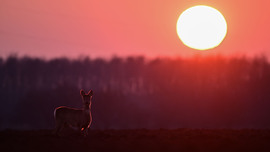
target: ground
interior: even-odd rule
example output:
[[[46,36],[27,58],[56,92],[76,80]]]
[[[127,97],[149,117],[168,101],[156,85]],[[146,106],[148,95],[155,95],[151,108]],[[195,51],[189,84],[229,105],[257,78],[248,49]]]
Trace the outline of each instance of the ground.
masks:
[[[32,152],[45,151],[43,152],[60,151],[75,151],[104,152],[181,152],[256,152],[270,152],[270,130],[263,130],[243,129],[239,130],[223,129],[181,129],[169,130],[163,129],[153,130],[139,129],[137,130],[94,130],[90,131],[88,136],[84,137],[73,133],[67,133],[65,132],[59,137],[52,135],[52,130],[32,130],[27,131],[5,130],[0,132],[0,150],[4,152],[7,151]]]

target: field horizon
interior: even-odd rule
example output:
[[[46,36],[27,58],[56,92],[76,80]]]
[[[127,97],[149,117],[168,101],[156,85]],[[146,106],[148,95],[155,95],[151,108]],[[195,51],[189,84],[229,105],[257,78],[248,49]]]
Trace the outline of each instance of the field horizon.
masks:
[[[103,151],[119,152],[124,151],[140,151],[144,152],[149,151],[166,151],[171,152],[178,151],[201,152],[203,151],[208,152],[221,152],[225,151],[236,152],[256,152],[254,151],[266,152],[270,150],[269,140],[270,142],[270,130],[243,129],[239,130],[227,129],[186,129],[182,128],[173,130],[165,129],[150,130],[146,129],[120,130],[109,129],[111,130],[91,130],[88,136],[84,137],[74,133],[70,133],[70,131],[65,132],[66,134],[59,137],[52,135],[52,130],[38,130],[34,131],[28,130],[22,131],[10,130],[0,131],[0,145],[2,150],[15,151],[25,151],[29,152],[36,151],[71,151],[86,150],[98,152]]]

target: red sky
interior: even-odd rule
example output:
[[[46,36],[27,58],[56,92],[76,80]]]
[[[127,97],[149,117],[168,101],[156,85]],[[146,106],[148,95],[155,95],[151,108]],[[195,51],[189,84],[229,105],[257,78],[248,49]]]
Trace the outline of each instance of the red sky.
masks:
[[[25,55],[49,58],[62,56],[71,57],[77,57],[81,54],[93,57],[110,57],[114,55],[120,56],[133,55],[143,55],[151,57],[162,56],[187,56],[196,54],[200,54],[251,55],[259,55],[264,54],[270,57],[270,1],[264,0],[251,1],[249,0],[165,0],[77,0],[0,0],[0,56],[6,56],[12,53],[16,53],[20,56]],[[199,51],[188,48],[179,40],[176,31],[176,23],[180,13],[189,7],[200,4],[207,5],[217,8],[225,17],[228,24],[228,33],[222,44],[217,48],[207,51]]]

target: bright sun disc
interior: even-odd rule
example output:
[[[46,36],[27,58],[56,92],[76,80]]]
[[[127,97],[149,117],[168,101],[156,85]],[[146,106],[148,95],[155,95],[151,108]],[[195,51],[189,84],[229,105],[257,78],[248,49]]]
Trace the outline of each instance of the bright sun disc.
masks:
[[[191,48],[201,50],[205,50],[213,48],[217,46],[222,42],[226,35],[227,31],[227,24],[225,19],[223,15],[217,10],[211,7],[202,5],[198,5],[187,9],[180,15],[178,20],[177,23],[177,33],[181,41],[187,46]]]

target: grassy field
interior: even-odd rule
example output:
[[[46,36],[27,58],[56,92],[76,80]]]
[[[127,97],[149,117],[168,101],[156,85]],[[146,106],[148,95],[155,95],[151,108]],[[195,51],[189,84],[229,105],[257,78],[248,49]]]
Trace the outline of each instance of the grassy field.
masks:
[[[252,152],[270,152],[270,130],[260,130],[244,129],[240,130],[222,129],[210,130],[212,129],[184,129],[168,130],[164,129],[154,130],[139,129],[137,130],[94,130],[90,131],[89,136],[85,137],[72,133],[67,132],[64,131],[61,137],[59,137],[52,135],[52,130],[21,131],[11,130],[0,131],[0,146],[2,152],[8,151],[33,152],[44,151],[48,152],[53,151],[73,151],[106,152],[168,152],[172,151],[179,152]]]

